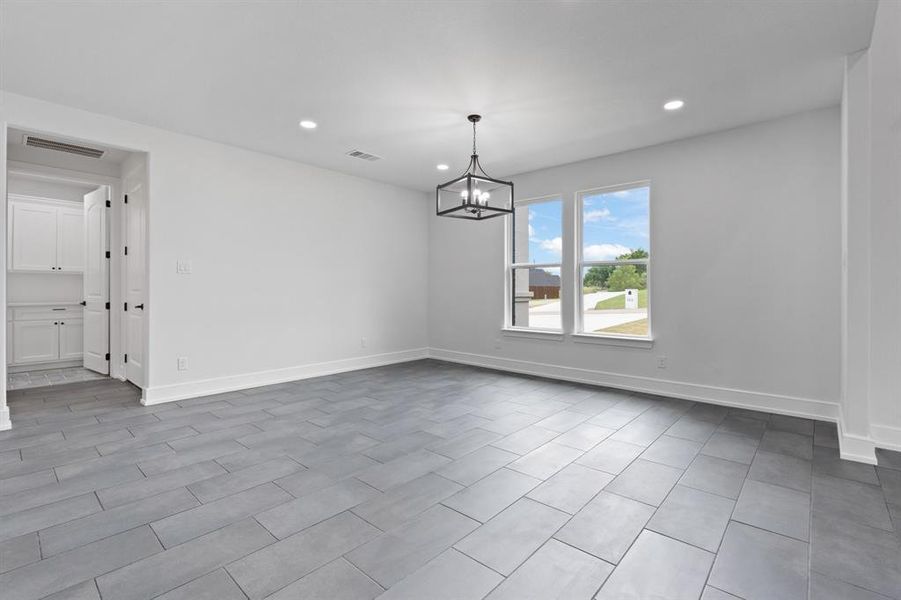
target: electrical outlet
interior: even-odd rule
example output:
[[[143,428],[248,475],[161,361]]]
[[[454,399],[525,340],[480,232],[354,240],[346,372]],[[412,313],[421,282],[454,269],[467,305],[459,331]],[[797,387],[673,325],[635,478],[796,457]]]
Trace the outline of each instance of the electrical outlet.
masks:
[[[362,348],[366,348],[368,343],[368,342],[367,338],[363,337],[361,337],[360,342],[360,347]]]
[[[187,357],[178,357],[177,360],[177,369],[180,371],[184,371],[188,369],[188,361]]]
[[[177,262],[177,274],[190,274],[192,271],[192,264],[190,260],[183,260],[179,259]]]
[[[660,369],[666,369],[667,367],[667,360],[666,356],[658,356],[657,359],[657,368]]]

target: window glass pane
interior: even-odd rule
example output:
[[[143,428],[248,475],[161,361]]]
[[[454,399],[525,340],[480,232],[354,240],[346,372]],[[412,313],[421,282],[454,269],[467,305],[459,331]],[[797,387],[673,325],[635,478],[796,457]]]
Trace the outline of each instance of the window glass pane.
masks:
[[[588,333],[639,336],[648,336],[648,309],[647,266],[642,264],[622,264],[584,267],[582,271],[583,332]]]
[[[562,200],[557,199],[517,206],[515,212],[514,263],[561,263],[562,249]]]
[[[513,270],[513,287],[514,291],[513,306],[513,326],[543,329],[551,329],[558,330],[562,328],[560,290],[561,286],[560,267],[556,268],[519,268]]]
[[[582,261],[605,261],[623,258],[646,258],[650,249],[649,238],[649,186],[617,191],[585,194],[582,198],[583,240]]]

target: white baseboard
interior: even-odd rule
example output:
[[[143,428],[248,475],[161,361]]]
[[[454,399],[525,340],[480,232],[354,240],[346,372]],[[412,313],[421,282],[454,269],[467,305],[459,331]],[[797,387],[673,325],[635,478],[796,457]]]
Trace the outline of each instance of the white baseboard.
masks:
[[[191,398],[293,381],[343,372],[382,366],[427,358],[429,354],[427,347],[416,349],[310,364],[278,369],[147,388],[143,391],[142,405],[151,405]]]
[[[897,451],[901,451],[901,428],[897,427],[876,425],[871,425],[871,435],[877,447]]]
[[[496,357],[442,349],[432,348],[429,355],[434,359],[570,381],[721,405],[833,422],[837,422],[840,414],[838,404],[812,399],[764,393],[746,390],[697,384],[653,378]]]

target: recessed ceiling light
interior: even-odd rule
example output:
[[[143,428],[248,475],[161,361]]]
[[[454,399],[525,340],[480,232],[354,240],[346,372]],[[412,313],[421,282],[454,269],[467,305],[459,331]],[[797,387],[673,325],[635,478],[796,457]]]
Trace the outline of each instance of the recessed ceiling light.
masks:
[[[663,106],[664,109],[668,111],[673,111],[681,109],[685,104],[683,100],[678,99],[674,99],[666,102]]]
[[[449,169],[449,166],[446,164],[441,163],[443,164],[437,164],[436,168],[441,171],[445,171]]]
[[[317,123],[311,120],[302,120],[299,124],[301,128],[308,129],[314,129],[317,127]]]

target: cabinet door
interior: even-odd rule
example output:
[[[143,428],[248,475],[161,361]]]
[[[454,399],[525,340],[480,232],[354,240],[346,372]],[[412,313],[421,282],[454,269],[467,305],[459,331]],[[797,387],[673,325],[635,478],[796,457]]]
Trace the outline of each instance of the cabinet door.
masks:
[[[84,320],[80,319],[65,319],[60,321],[59,330],[59,360],[70,360],[82,358],[83,354]]]
[[[47,362],[58,360],[59,356],[59,328],[58,321],[46,320],[37,320],[33,321],[13,321],[13,364],[23,364]]]
[[[58,270],[64,273],[69,272],[82,272],[84,268],[84,218],[83,211],[79,209],[59,208],[57,220],[57,260],[56,265]]]
[[[57,207],[25,202],[14,202],[12,212],[12,219],[8,229],[11,240],[11,261],[10,268],[14,270],[47,271],[55,270],[57,258]]]

